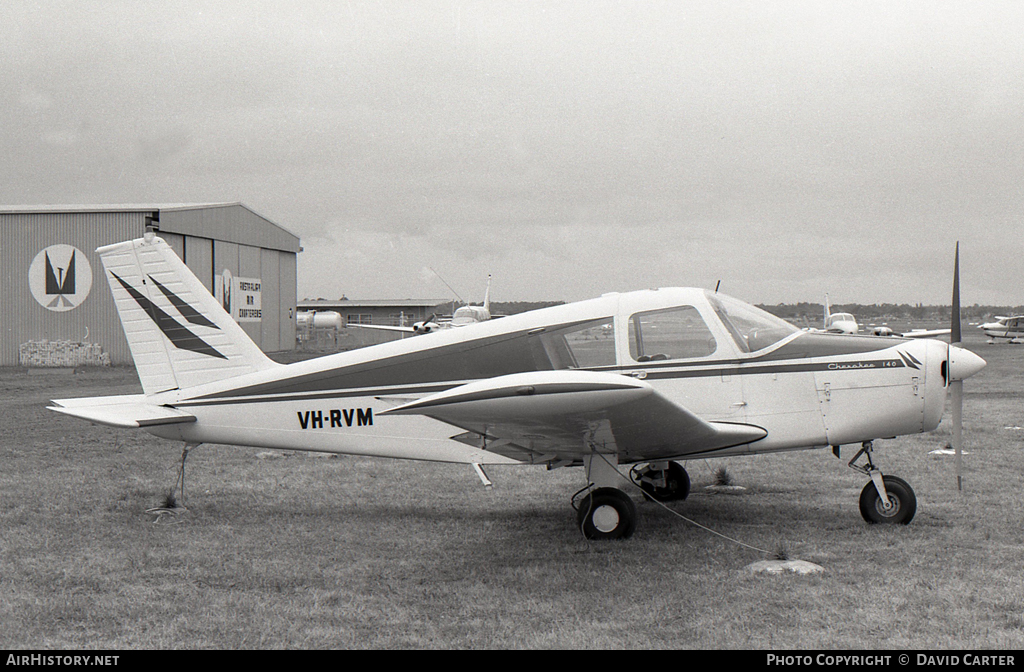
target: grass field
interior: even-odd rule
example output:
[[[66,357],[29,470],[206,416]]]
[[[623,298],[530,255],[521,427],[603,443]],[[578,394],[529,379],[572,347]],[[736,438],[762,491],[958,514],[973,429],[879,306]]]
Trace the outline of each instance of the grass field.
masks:
[[[966,492],[956,490],[952,459],[927,454],[949,441],[948,414],[936,433],[877,442],[876,457],[884,471],[907,479],[918,493],[918,517],[907,527],[867,526],[858,513],[857,498],[867,479],[845,466],[854,449],[844,449],[842,462],[825,450],[687,463],[694,486],[690,499],[672,506],[691,519],[759,549],[786,548],[792,557],[821,564],[826,572],[812,576],[751,574],[744,567],[765,555],[713,535],[652,504],[642,504],[638,532],[627,542],[586,542],[575,527],[568,497],[584,484],[580,470],[509,467],[488,469],[494,488],[486,491],[469,467],[201,446],[188,457],[185,514],[159,519],[147,513],[175,483],[181,446],[139,432],[98,427],[44,410],[50,398],[139,392],[133,369],[88,370],[76,375],[31,375],[20,369],[0,370],[0,648],[630,648],[866,648],[870,649],[1021,648],[1024,644],[1024,530],[1024,428],[1024,346],[988,345],[978,338],[966,344],[989,361],[987,369],[965,383]],[[744,494],[710,494],[704,488],[723,464]]]

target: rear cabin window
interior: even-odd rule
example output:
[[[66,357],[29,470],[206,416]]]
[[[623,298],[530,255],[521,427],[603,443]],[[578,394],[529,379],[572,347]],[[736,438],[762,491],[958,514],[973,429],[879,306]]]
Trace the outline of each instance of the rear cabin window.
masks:
[[[705,357],[714,353],[717,348],[717,342],[697,309],[692,306],[682,306],[669,309],[633,314],[629,320],[629,348],[631,357],[638,362],[684,359]]]
[[[612,318],[608,317],[543,334],[541,338],[545,353],[554,369],[581,368],[589,368],[605,366],[612,366],[616,364],[615,344]]]

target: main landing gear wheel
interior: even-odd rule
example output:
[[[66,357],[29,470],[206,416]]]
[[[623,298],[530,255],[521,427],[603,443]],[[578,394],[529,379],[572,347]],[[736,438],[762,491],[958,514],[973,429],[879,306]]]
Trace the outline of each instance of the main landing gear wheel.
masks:
[[[860,510],[865,520],[869,523],[898,524],[909,524],[916,513],[916,495],[908,483],[897,477],[886,475],[882,477],[889,500],[888,507],[883,502],[874,483],[870,481],[862,491],[860,498]]]
[[[637,519],[637,509],[631,498],[619,489],[611,487],[601,487],[583,497],[577,510],[577,523],[586,538],[598,540],[603,539],[624,539],[630,537],[635,530]]]
[[[665,471],[655,470],[648,466],[639,471],[639,484],[646,496],[653,500],[664,502],[685,500],[689,493],[691,485],[688,474],[684,467],[677,462],[669,462]]]

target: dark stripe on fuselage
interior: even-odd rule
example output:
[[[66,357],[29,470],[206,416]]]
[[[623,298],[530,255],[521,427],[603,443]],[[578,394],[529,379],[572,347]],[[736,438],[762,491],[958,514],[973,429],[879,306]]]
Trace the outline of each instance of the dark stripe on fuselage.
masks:
[[[659,366],[600,367],[582,370],[616,373],[627,376],[643,370],[643,380],[660,380],[755,375],[774,373],[779,374],[813,372],[871,370],[906,368],[905,362],[899,358],[851,360],[849,361],[826,361],[791,363],[769,363],[759,364],[748,359],[742,364],[723,365],[706,363],[694,365],[675,365],[675,371]],[[174,407],[207,406],[227,404],[256,403],[378,396],[393,397],[412,394],[421,395],[444,391],[473,381],[468,379],[403,386],[377,386],[357,388],[344,388],[285,394],[245,395],[238,393],[229,398],[200,398],[179,403]]]
[[[447,383],[484,379],[508,374],[561,369],[553,364],[550,352],[556,349],[550,339],[560,339],[559,333],[596,321],[588,319],[547,326],[541,331],[532,328],[440,346],[296,376],[289,378],[211,394],[200,398],[206,400],[255,396],[330,393],[355,389],[375,389]],[[701,376],[740,373],[732,367],[746,367],[783,361],[875,352],[906,341],[905,339],[867,336],[854,336],[806,332],[779,347],[759,356],[720,360],[693,360],[686,362],[652,362],[584,368],[588,370],[627,373],[642,370],[655,377],[654,370],[705,369],[713,367],[713,372],[693,374]],[[669,377],[687,377],[678,373]],[[751,373],[766,372],[761,368]]]
[[[305,393],[295,393],[284,395],[253,395],[224,398],[203,397],[174,404],[174,408],[272,402],[301,401],[363,397],[400,397],[404,395],[422,395],[445,391],[473,381],[466,380],[402,387],[372,388],[361,388],[329,390]]]
[[[467,382],[515,373],[555,370],[549,355],[552,338],[559,339],[558,334],[595,321],[588,319],[548,326],[541,330],[533,328],[455,343],[295,376],[290,378],[215,393],[184,402],[179,406],[262,401],[276,401],[431,393],[448,389]],[[585,368],[589,370],[631,375],[640,371],[652,380],[828,370],[840,366],[855,368],[896,368],[904,365],[902,360],[892,359],[851,362],[808,361],[796,362],[792,360],[875,352],[907,341],[897,338],[804,332],[789,342],[760,356],[722,360],[694,360],[686,362],[652,362]]]
[[[201,399],[344,390],[355,388],[376,388],[492,378],[502,375],[555,369],[544,341],[557,336],[557,332],[595,321],[588,319],[555,325],[549,325],[542,330],[532,328],[423,349],[379,359],[347,365],[207,395]],[[445,337],[444,333],[418,336],[410,347],[425,343],[424,339]]]
[[[807,359],[855,354],[861,354],[883,350],[910,340],[901,338],[858,335],[837,334],[818,332],[804,332],[793,340],[763,355],[748,359],[738,360],[744,362],[765,362],[794,359]]]
[[[905,368],[906,365],[902,359],[877,359],[871,360],[796,363],[790,364],[776,364],[727,366],[696,370],[694,369],[673,371],[659,370],[645,370],[645,380],[660,379],[707,377],[731,375],[752,375],[774,373],[790,373],[826,371]],[[620,372],[627,375],[639,369],[635,367],[624,367]]]

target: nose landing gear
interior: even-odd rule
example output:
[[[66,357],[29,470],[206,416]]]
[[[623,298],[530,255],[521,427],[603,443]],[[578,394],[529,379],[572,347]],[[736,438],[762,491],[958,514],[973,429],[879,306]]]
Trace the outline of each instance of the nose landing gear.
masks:
[[[866,441],[847,466],[862,472],[872,479],[862,490],[859,501],[860,510],[863,517],[868,523],[909,524],[916,513],[916,496],[910,485],[904,480],[894,476],[883,476],[881,472],[874,464],[871,457],[873,445],[871,441]],[[863,454],[866,458],[866,463],[862,465],[854,464]]]

